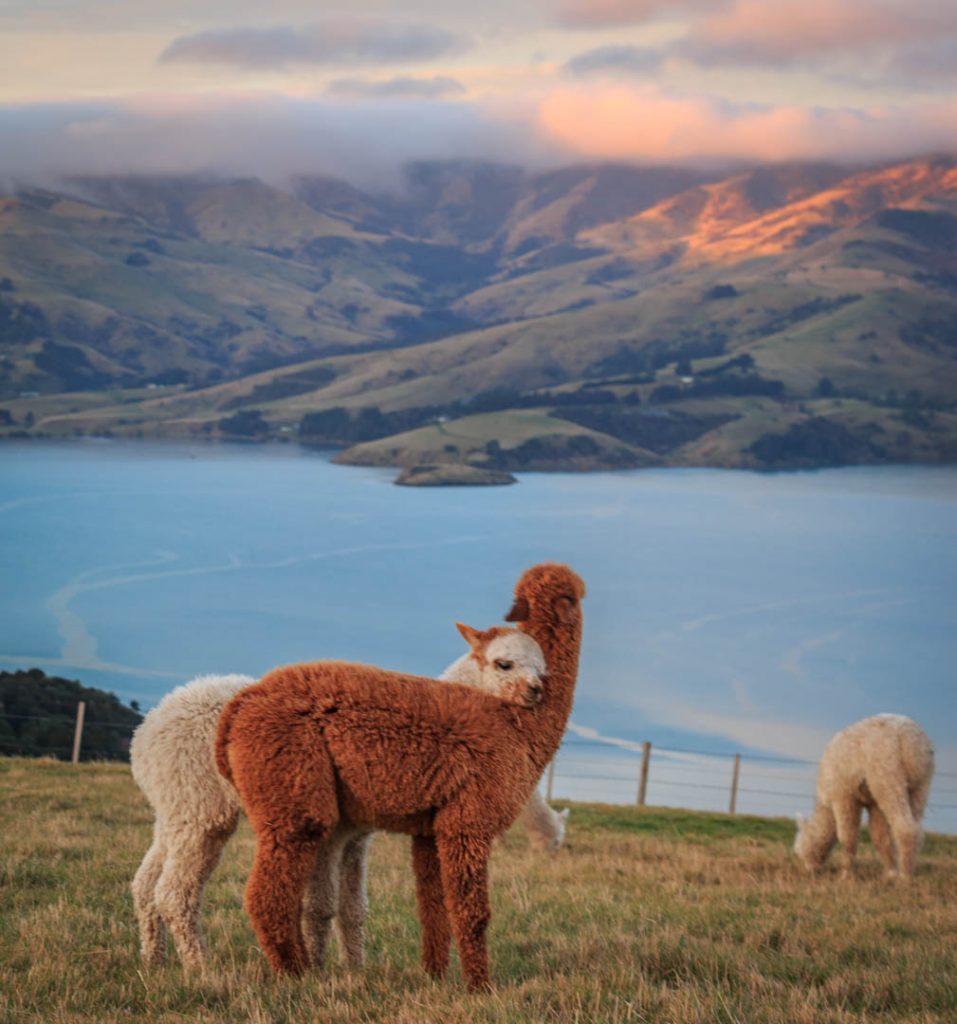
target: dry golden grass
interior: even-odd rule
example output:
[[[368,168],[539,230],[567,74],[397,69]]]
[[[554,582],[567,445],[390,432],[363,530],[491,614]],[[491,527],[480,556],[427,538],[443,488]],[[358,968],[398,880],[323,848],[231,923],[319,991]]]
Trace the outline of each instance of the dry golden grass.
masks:
[[[252,848],[251,834],[242,827],[209,887],[205,917],[213,965],[205,978],[187,978],[176,964],[150,971],[140,965],[128,883],[149,841],[150,815],[125,766],[0,760],[0,1021],[57,1024],[130,1021],[173,1022],[437,1022],[723,1022],[819,1024],[873,1021],[954,1022],[957,1010],[957,838],[930,837],[912,884],[882,883],[873,852],[865,846],[859,880],[842,884],[832,871],[812,881],[789,858],[789,822],[667,810],[575,805],[567,848],[554,855],[535,855],[518,829],[498,847],[493,860],[493,912],[490,946],[496,990],[489,995],[467,995],[456,966],[442,984],[428,981],[418,966],[418,933],[406,840],[380,835],[373,845],[370,882],[369,966],[353,973],[335,963],[300,982],[270,978],[240,905]]]

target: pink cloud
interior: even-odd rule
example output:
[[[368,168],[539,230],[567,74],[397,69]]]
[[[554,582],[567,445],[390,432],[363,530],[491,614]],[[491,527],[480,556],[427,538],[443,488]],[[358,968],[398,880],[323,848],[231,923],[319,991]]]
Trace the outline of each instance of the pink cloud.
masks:
[[[957,36],[957,16],[951,4],[942,0],[744,0],[735,0],[731,5],[712,12],[694,26],[682,46],[683,52],[703,60],[732,62],[742,60],[769,63],[881,45],[897,46],[919,40]]]
[[[724,6],[729,0],[565,0],[558,12],[558,22],[566,27],[579,28],[601,28],[643,23],[660,17],[681,15],[687,12]]]
[[[552,92],[539,106],[539,127],[545,135],[581,157],[661,162],[690,161],[833,159],[857,162],[952,148],[957,132],[957,99],[902,108],[816,109],[795,105],[774,107],[736,106],[704,98],[668,96],[654,86],[637,87],[618,85],[587,89],[565,88]]]

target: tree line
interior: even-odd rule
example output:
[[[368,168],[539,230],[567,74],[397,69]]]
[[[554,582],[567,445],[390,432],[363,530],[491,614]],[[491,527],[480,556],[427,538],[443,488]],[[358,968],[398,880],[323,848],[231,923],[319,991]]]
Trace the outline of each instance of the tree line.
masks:
[[[112,693],[57,676],[49,676],[37,668],[0,673],[0,753],[6,755],[49,756],[68,760],[72,749],[78,701],[86,703],[81,758],[85,760],[128,760],[131,734],[143,717],[134,701],[127,707]]]

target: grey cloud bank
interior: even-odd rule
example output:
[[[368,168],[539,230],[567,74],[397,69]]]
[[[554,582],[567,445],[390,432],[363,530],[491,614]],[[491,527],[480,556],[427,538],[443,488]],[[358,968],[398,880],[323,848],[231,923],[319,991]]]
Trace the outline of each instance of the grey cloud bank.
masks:
[[[569,153],[530,130],[528,118],[503,123],[474,103],[422,99],[413,94],[378,97],[362,92],[365,84],[354,83],[351,102],[304,101],[259,94],[242,99],[197,100],[193,109],[151,107],[140,111],[112,103],[43,105],[0,109],[0,183],[50,181],[72,174],[131,173],[253,175],[278,184],[301,173],[321,173],[345,178],[363,188],[387,188],[400,183],[402,166],[416,159],[488,159],[542,166],[569,161]],[[455,93],[452,84],[440,82],[433,89]],[[405,85],[390,83],[400,93]]]
[[[331,82],[325,91],[332,97],[351,100],[376,99],[436,99],[464,95],[466,91],[461,83],[447,76],[435,76],[430,78],[421,78],[400,77],[387,80],[338,79]]]
[[[242,70],[282,70],[291,66],[308,64],[338,66],[346,65],[411,63],[431,60],[461,52],[472,44],[468,38],[433,26],[344,20],[329,20],[306,26],[242,27],[201,32],[175,39],[160,56],[161,63],[185,62],[227,65]]]
[[[569,60],[564,67],[565,73],[577,76],[584,76],[611,73],[623,74],[632,76],[647,77],[660,67],[663,58],[659,52],[650,48],[625,45],[608,45],[587,51]]]
[[[0,182],[36,183],[74,174],[204,174],[256,176],[279,185],[299,173],[338,176],[366,189],[390,188],[401,181],[401,167],[414,160],[468,159],[522,164],[532,169],[603,160],[723,167],[734,161],[821,159],[857,163],[953,150],[957,131],[957,104],[927,101],[906,108],[832,109],[787,108],[682,100],[639,81],[630,88],[615,82],[613,112],[615,131],[610,144],[600,135],[589,137],[590,124],[601,122],[604,81],[568,90],[575,103],[581,102],[564,132],[552,128],[545,112],[531,103],[491,104],[467,98],[454,78],[338,79],[325,98],[302,100],[271,93],[154,96],[131,102],[0,106]],[[663,141],[654,129],[665,118],[672,134]],[[774,137],[773,157],[764,141]]]

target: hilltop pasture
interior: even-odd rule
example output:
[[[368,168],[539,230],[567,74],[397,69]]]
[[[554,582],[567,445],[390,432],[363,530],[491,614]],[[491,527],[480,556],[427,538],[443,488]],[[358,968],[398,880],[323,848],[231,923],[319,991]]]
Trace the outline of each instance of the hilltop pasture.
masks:
[[[857,881],[841,882],[833,866],[817,879],[806,878],[789,853],[794,826],[787,820],[601,805],[573,804],[568,846],[553,856],[533,853],[518,826],[497,846],[492,863],[493,915],[489,939],[495,990],[487,995],[468,995],[455,963],[443,983],[429,982],[418,965],[418,929],[406,840],[380,835],[373,844],[370,868],[369,964],[364,972],[350,972],[335,961],[302,981],[272,979],[240,905],[254,840],[244,823],[208,887],[205,918],[212,967],[204,978],[185,977],[177,964],[149,971],[140,963],[128,884],[149,842],[151,814],[123,764],[80,764],[11,758],[0,760],[0,1021],[63,1024],[129,1022],[383,1022],[411,1024],[430,1022],[606,1022],[834,1024],[875,1021],[929,1024],[957,1019],[957,838],[931,835],[911,885],[881,882],[876,855],[865,842]]]

